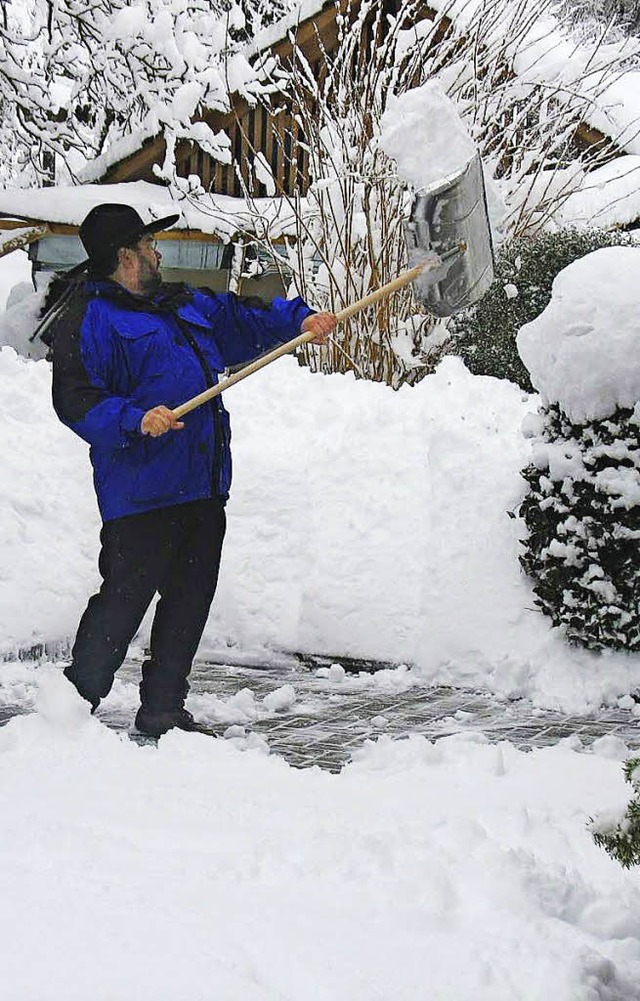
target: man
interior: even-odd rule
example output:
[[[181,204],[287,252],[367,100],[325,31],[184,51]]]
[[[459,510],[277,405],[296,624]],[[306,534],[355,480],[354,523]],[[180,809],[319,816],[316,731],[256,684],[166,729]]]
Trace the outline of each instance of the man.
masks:
[[[177,214],[145,225],[136,211],[126,205],[104,204],[90,210],[79,231],[87,256],[88,275],[66,302],[53,323],[53,404],[60,419],[89,443],[96,493],[103,522],[99,566],[103,582],[81,618],[66,676],[95,710],[108,691],[155,593],[160,595],[152,626],[149,659],[143,663],[136,729],[155,738],[173,727],[197,731],[198,724],[184,707],[191,666],[204,628],[217,583],[231,473],[229,419],[219,396],[177,421],[171,409],[217,382],[220,373],[304,332],[314,333],[314,343],[324,343],[337,322],[333,313],[315,313],[300,299],[276,300],[268,307],[249,306],[233,294],[207,294],[183,285],[163,287],[153,233],[175,225]]]

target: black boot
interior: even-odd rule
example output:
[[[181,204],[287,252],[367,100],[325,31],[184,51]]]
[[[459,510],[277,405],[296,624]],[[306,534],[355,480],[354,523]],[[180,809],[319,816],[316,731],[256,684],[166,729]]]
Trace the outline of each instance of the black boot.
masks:
[[[166,712],[153,712],[141,706],[136,715],[135,726],[139,733],[150,737],[157,738],[174,728],[189,732],[195,732],[213,735],[211,727],[195,721],[191,713],[185,709]]]
[[[91,706],[91,714],[95,713],[99,706],[101,701],[99,697],[93,693],[86,692],[79,683],[72,664],[66,666],[62,672],[67,679],[76,689],[82,698],[84,698]]]

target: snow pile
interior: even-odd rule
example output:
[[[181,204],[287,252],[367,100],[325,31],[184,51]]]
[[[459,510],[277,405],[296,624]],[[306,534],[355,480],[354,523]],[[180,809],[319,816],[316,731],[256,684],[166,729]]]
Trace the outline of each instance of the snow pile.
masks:
[[[46,356],[47,348],[40,338],[31,339],[38,324],[43,301],[43,292],[34,292],[31,284],[21,283],[13,288],[8,298],[6,312],[0,315],[0,346],[14,348],[22,357],[40,360]]]
[[[55,647],[72,636],[71,624],[98,577],[95,562],[99,518],[88,475],[88,447],[57,421],[52,411],[50,366],[44,361],[35,363],[18,356],[11,347],[0,349],[0,404],[4,417],[0,490],[0,650],[5,653],[20,648],[26,649],[46,641]]]
[[[415,189],[425,188],[461,171],[477,151],[454,105],[437,80],[432,79],[420,87],[389,98],[386,110],[381,120],[380,146],[387,155],[396,161],[399,175]]]
[[[3,321],[2,312],[7,307],[14,288],[23,283],[31,282],[31,267],[26,253],[22,250],[17,250],[0,258],[0,315]]]
[[[25,251],[18,250],[0,258],[0,347],[7,346],[14,348],[23,357],[38,360],[45,357],[47,349],[39,337],[34,341],[30,340],[38,323],[44,293],[34,291],[31,275],[31,265]]]
[[[640,998],[640,894],[636,874],[626,873],[592,842],[586,825],[591,811],[619,811],[627,796],[618,759],[625,749],[603,739],[591,754],[570,743],[526,754],[505,743],[454,737],[431,743],[420,737],[370,744],[337,776],[315,769],[299,772],[257,751],[240,752],[235,742],[179,733],[166,735],[157,748],[136,746],[89,716],[64,707],[63,679],[41,692],[42,713],[15,719],[0,730],[0,835],[5,878],[0,906],[4,995],[46,1001],[212,998],[229,1001],[316,997],[333,1001],[367,1001],[374,997],[411,1001],[426,996],[454,1001],[511,1001],[516,996],[563,1001]]]
[[[633,408],[640,399],[640,336],[638,330],[638,316],[640,309],[640,249],[631,247],[611,247],[598,250],[571,264],[558,275],[553,284],[551,301],[541,315],[521,328],[517,340],[518,350],[531,375],[532,382],[547,403],[558,403],[568,418],[576,424],[608,417],[618,408]]]

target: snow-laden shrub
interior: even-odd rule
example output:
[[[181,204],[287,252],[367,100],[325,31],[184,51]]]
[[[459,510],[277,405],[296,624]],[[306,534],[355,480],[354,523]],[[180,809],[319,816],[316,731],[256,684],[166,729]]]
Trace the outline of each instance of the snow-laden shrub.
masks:
[[[551,302],[538,318],[523,327],[517,336],[518,349],[543,403],[539,417],[525,429],[533,439],[532,462],[523,474],[530,487],[519,509],[528,530],[520,563],[532,579],[536,602],[557,626],[563,627],[569,640],[593,649],[611,648],[640,651],[640,360],[637,319],[640,308],[640,247],[608,247],[574,262],[554,280]]]
[[[592,649],[609,648],[640,651],[640,405],[633,410],[618,409],[611,418],[578,425],[571,423],[556,404],[544,409],[542,434],[534,441],[534,462],[523,473],[530,488],[519,510],[529,531],[520,563],[532,579],[537,604],[566,635],[570,641]]]
[[[446,350],[461,357],[472,373],[508,379],[529,392],[532,388],[530,376],[518,353],[515,338],[520,328],[537,317],[551,301],[553,281],[560,272],[574,261],[600,248],[634,243],[627,233],[598,230],[582,231],[569,228],[555,232],[514,239],[503,245],[497,256],[495,282],[477,305],[454,319],[450,326],[453,339]]]
[[[606,849],[609,854],[625,868],[640,864],[640,759],[634,758],[625,762],[624,768],[625,778],[633,788],[636,798],[631,800],[622,816],[602,816],[591,821],[591,829],[595,843]]]
[[[640,34],[640,6],[637,0],[559,0],[557,8],[560,17],[573,27],[580,28],[584,31],[602,30],[603,26],[610,30],[613,26],[625,34],[634,35]]]

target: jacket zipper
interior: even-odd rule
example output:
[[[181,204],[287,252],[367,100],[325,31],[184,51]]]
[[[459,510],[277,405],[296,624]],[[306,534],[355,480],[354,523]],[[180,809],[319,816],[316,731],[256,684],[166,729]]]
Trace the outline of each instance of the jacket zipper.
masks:
[[[221,478],[222,460],[223,438],[219,407],[219,401],[217,397],[210,401],[214,427],[214,457],[212,473],[212,482],[214,495],[221,495]],[[203,371],[207,388],[211,388],[216,384],[205,358],[197,342],[182,319],[174,314],[178,326],[195,355]]]

